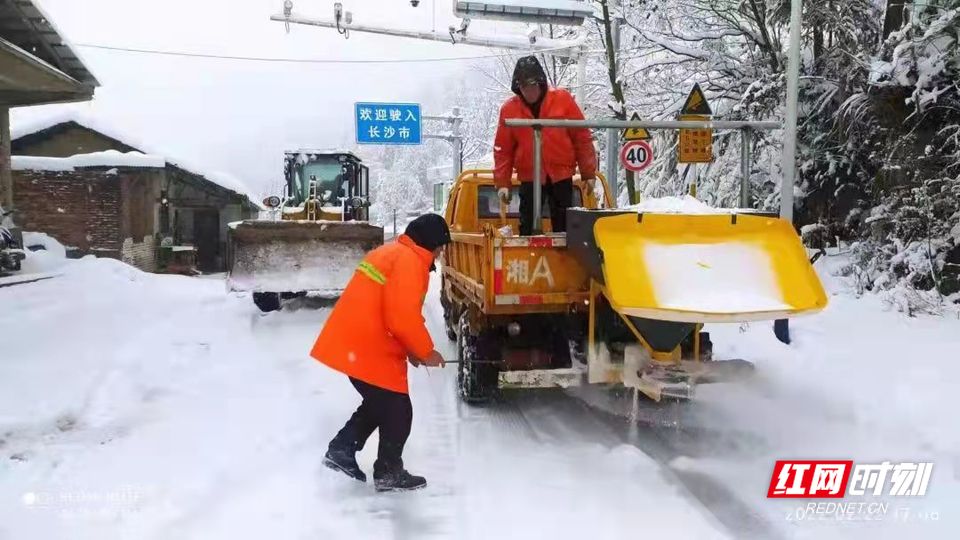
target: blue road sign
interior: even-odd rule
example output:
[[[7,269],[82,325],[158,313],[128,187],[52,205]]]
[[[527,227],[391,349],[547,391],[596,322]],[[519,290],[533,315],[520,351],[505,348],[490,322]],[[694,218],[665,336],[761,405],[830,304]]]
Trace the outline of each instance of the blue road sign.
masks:
[[[410,145],[421,144],[421,109],[419,104],[399,103],[355,103],[356,140],[357,144]]]

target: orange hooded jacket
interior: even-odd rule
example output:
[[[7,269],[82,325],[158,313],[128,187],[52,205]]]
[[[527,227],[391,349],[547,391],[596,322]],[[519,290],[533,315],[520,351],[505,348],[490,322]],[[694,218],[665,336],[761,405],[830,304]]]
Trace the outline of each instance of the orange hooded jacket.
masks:
[[[533,128],[511,128],[506,126],[505,119],[551,119],[584,120],[584,115],[571,94],[567,90],[549,87],[542,67],[536,57],[524,57],[519,60],[513,75],[512,90],[516,95],[508,99],[501,108],[494,143],[495,183],[498,188],[510,187],[514,169],[521,182],[532,182],[534,175]],[[578,167],[582,178],[586,179],[595,178],[597,166],[596,152],[591,131],[587,128],[543,128],[541,159],[542,163],[540,183],[545,184],[548,178],[554,181],[572,178]],[[520,92],[521,81],[529,78],[537,79],[542,89],[542,97],[538,106],[527,105]]]
[[[311,356],[330,367],[347,375],[378,387],[401,393],[408,393],[407,370],[407,358],[409,353],[419,359],[426,358],[435,347],[425,325],[422,309],[428,286],[433,254],[418,245],[406,235],[401,235],[398,240],[371,251],[358,268],[326,322],[311,351]]]

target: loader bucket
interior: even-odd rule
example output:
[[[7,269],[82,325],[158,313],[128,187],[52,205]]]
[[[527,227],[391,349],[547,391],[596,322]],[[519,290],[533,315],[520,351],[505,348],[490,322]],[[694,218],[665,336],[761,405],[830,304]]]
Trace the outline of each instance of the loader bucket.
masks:
[[[383,229],[365,222],[309,221],[265,221],[251,220],[232,225],[229,234],[228,261],[228,289],[235,291],[274,292],[302,292],[311,291],[336,295],[342,291],[367,252],[383,244]]]
[[[615,310],[628,317],[688,323],[735,322],[778,319],[821,310],[826,306],[826,295],[799,238],[790,224],[778,218],[739,214],[669,214],[575,210],[568,213],[568,247],[601,285]]]

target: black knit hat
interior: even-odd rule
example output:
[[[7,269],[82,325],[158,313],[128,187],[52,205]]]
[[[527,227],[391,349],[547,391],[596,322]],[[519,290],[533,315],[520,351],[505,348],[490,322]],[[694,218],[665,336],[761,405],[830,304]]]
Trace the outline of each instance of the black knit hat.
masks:
[[[437,214],[430,213],[418,217],[408,224],[404,234],[412,240],[419,246],[427,250],[432,251],[449,243],[451,240],[449,228],[444,218]]]

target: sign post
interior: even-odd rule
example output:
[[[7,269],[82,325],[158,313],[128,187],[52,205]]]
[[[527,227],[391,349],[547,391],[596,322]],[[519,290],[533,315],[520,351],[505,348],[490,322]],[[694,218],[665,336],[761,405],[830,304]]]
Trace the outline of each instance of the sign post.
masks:
[[[361,144],[398,145],[417,145],[422,143],[422,118],[420,105],[407,103],[355,103],[356,143]]]
[[[680,129],[678,162],[697,164],[713,162],[713,150],[712,143],[713,129]],[[712,117],[712,110],[699,84],[695,84],[680,112],[679,120],[684,121],[709,121]],[[699,169],[693,179],[690,186],[690,193],[696,195],[696,184],[699,174]]]
[[[626,170],[625,176],[630,204],[636,204],[639,202],[636,189],[635,170],[624,164]],[[623,137],[625,141],[646,141],[651,139],[651,135],[646,128],[629,128],[625,130]],[[635,112],[631,115],[630,121],[641,121],[639,114]],[[653,153],[651,148],[648,152],[650,159],[650,163],[652,163],[652,157]],[[621,158],[622,163],[624,158]]]

